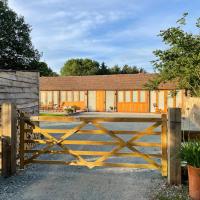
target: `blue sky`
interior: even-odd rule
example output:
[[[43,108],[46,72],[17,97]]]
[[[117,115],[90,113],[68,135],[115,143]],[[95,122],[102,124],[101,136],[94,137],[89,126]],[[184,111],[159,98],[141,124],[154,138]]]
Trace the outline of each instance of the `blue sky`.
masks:
[[[184,12],[189,12],[188,23],[186,29],[191,32],[195,32],[195,19],[200,17],[200,0],[9,0],[9,6],[21,15],[25,17],[26,22],[32,26],[32,31],[31,35],[34,46],[43,54],[42,60],[46,62],[55,71],[59,72],[65,61],[71,58],[90,58],[102,62],[104,61],[108,66],[129,64],[145,68],[147,71],[152,72],[153,68],[150,61],[154,59],[152,51],[156,49],[166,48],[161,39],[157,36],[160,30],[165,29],[176,24],[177,19],[181,17]]]

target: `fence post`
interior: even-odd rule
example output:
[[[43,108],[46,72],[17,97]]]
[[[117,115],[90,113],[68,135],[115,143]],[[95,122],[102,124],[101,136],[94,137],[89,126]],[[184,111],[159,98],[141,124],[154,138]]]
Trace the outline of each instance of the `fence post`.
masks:
[[[161,141],[162,155],[162,176],[167,176],[167,168],[168,170],[167,165],[168,165],[167,160],[167,116],[166,114],[162,114],[162,125],[161,129],[162,129],[161,137]]]
[[[16,152],[17,134],[17,127],[16,129],[17,116],[16,109],[14,105],[10,103],[3,103],[2,106],[1,114],[2,124],[2,176],[7,177],[8,177],[16,173]]]
[[[181,109],[179,108],[169,108],[168,111],[168,183],[170,184],[174,184],[178,185],[181,184],[181,161],[180,157],[181,139]]]
[[[20,169],[24,169],[24,138],[25,140],[24,135],[24,114],[22,113],[20,113],[20,138],[19,149],[20,165]]]

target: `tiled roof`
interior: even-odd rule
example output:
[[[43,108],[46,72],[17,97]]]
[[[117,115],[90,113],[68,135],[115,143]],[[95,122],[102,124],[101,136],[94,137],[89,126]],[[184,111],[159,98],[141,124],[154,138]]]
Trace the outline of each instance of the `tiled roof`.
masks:
[[[130,74],[108,75],[103,75],[81,76],[70,76],[48,77],[41,77],[40,80],[40,90],[46,91],[51,90],[129,90],[144,89],[144,85],[148,80],[152,79],[157,75],[155,74],[147,74],[142,73],[138,74]],[[176,87],[174,83],[175,82],[169,82],[163,85],[160,85],[159,89],[175,89]]]

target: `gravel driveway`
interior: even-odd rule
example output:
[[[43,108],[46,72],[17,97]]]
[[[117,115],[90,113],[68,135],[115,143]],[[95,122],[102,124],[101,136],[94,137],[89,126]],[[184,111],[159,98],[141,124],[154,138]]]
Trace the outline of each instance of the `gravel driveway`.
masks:
[[[150,190],[153,184],[158,184],[162,179],[160,172],[151,170],[119,168],[100,167],[91,169],[87,169],[86,167],[68,166],[58,165],[42,165],[38,164],[34,165],[33,164],[28,166],[25,170],[19,171],[17,175],[7,179],[0,178],[0,199],[5,200],[74,200],[142,200],[149,199]],[[123,130],[141,130],[151,124],[129,123],[110,123],[104,124],[108,129]],[[69,124],[48,123],[40,125],[43,127],[48,128],[70,128],[77,124]],[[88,135],[82,136],[74,136],[69,139],[85,139],[86,136],[88,140],[98,140],[96,135]],[[158,136],[152,136],[147,138],[144,138],[140,141],[159,141]],[[58,155],[56,159],[62,159],[69,160],[73,158],[66,155]],[[123,158],[117,159],[117,162],[128,162],[132,161],[130,157],[125,159]],[[55,157],[50,155],[44,155],[44,158],[48,157],[48,159],[55,159]],[[135,158],[134,163],[141,163],[144,161]],[[150,153],[158,152],[160,150],[153,148]],[[85,146],[79,146],[79,149],[87,150]],[[127,141],[131,136],[127,136],[122,138]],[[99,147],[90,147],[94,150],[100,150]],[[113,147],[107,147],[103,150],[108,150]],[[108,140],[108,138],[103,138],[102,136],[101,140]],[[115,162],[113,157],[109,161]],[[140,150],[145,152],[144,148],[140,148]],[[75,145],[71,145],[72,150]],[[86,129],[90,129],[89,125]]]

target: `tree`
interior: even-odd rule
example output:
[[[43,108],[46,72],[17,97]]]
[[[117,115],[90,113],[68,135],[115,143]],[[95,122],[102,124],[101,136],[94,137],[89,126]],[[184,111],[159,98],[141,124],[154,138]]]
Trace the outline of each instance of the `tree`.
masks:
[[[30,36],[31,29],[29,25],[25,23],[24,18],[19,16],[12,10],[8,6],[6,1],[0,1],[0,69],[9,70],[38,70],[41,76],[56,76],[57,74],[48,67],[46,63],[39,61],[40,55],[38,51],[33,47]]]
[[[8,2],[8,0],[0,0],[1,1],[5,4],[9,3]]]
[[[106,66],[104,62],[100,65],[100,68],[98,74],[101,75],[105,75],[110,74],[110,69],[109,71],[108,66]]]
[[[122,66],[124,67],[118,67],[120,66],[116,65],[108,70],[111,71],[108,73],[113,74],[133,74],[142,73],[146,73],[146,72],[143,68],[139,68],[135,66],[132,66],[134,67],[127,65]]]
[[[139,68],[135,66],[132,67],[127,65],[124,65],[121,71],[122,74],[133,74],[142,73],[146,73],[144,69],[143,68]]]
[[[31,42],[30,33],[31,29],[29,25],[25,23],[24,18],[19,16],[5,4],[1,1],[0,2],[0,69],[4,69],[9,70],[9,69],[16,70],[25,70],[29,69],[31,70],[35,69],[33,65],[30,64],[33,62],[38,62],[40,58],[40,56],[39,52],[35,49],[34,48]]]
[[[89,59],[71,59],[67,61],[61,69],[60,72],[62,76],[72,76],[77,75],[75,76],[92,75],[99,75],[118,74],[131,74],[142,73],[146,73],[146,72],[143,68],[139,68],[135,66],[131,67],[131,66],[126,65],[122,68],[117,65],[111,68],[107,68],[109,67],[103,62],[101,65],[96,61]]]
[[[115,67],[110,68],[109,72],[110,70],[110,74],[121,74],[121,68],[117,65],[113,66]]]
[[[195,34],[184,31],[183,27],[186,23],[186,17],[189,13],[184,13],[183,17],[177,21],[178,26],[169,28],[166,30],[160,31],[159,35],[163,38],[163,42],[168,45],[168,49],[164,50],[157,50],[153,52],[157,59],[152,61],[155,70],[158,74],[156,78],[148,83],[145,87],[152,88],[157,88],[160,83],[164,83],[170,81],[177,81],[177,89],[185,89],[189,90],[193,96],[200,96],[200,34]],[[199,31],[200,28],[200,17],[197,21],[196,26]]]
[[[60,72],[62,76],[76,76],[91,75],[95,75],[99,73],[100,68],[100,64],[96,61],[89,59],[71,59],[67,61],[61,69],[61,71]]]
[[[39,70],[40,74],[40,76],[58,76],[58,74],[54,72],[53,71],[49,66],[48,68],[48,65],[44,62],[35,62],[37,63],[32,63],[34,66],[35,67]]]

